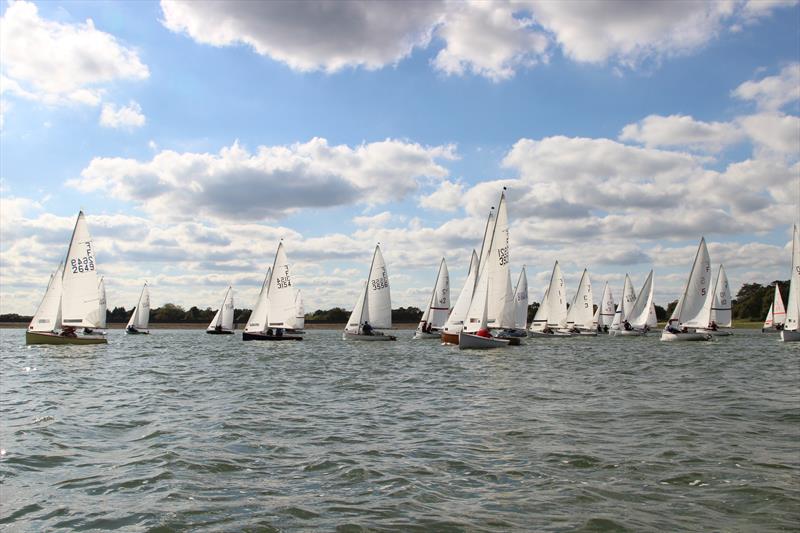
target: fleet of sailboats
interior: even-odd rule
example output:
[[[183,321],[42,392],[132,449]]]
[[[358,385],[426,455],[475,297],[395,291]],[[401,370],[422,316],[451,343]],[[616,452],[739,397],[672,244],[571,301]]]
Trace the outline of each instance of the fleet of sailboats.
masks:
[[[597,335],[598,331],[623,336],[643,335],[657,326],[654,300],[654,274],[651,269],[637,297],[629,275],[625,276],[621,300],[617,306],[607,281],[596,306],[588,269],[584,269],[572,300],[567,306],[565,280],[559,264],[556,260],[542,301],[528,326],[528,282],[525,266],[521,269],[516,284],[512,284],[509,260],[509,221],[504,187],[498,206],[488,214],[480,255],[473,249],[464,285],[451,309],[449,274],[445,258],[441,260],[431,294],[413,339],[441,339],[444,344],[457,344],[461,349],[502,347],[519,343],[519,337],[566,337],[574,335]],[[97,261],[83,211],[78,214],[65,259],[50,276],[44,295],[26,332],[26,344],[106,344],[105,332],[107,310],[105,280],[98,275]],[[732,296],[725,266],[720,265],[712,283],[711,262],[705,238],[701,238],[686,284],[661,336],[662,341],[710,340],[712,336],[726,336],[732,333]],[[242,340],[301,340],[306,321],[302,294],[293,284],[285,248],[281,240],[245,328]],[[391,300],[387,267],[378,243],[375,248],[366,283],[362,287],[342,336],[344,340],[395,341],[396,337],[380,331],[392,329]],[[792,236],[792,272],[786,307],[776,282],[772,302],[762,331],[780,331],[783,342],[800,342],[800,245],[796,224]],[[217,311],[207,329],[208,334],[232,334],[234,330],[233,287],[229,286]],[[148,286],[145,282],[125,329],[128,334],[148,334],[150,304]]]

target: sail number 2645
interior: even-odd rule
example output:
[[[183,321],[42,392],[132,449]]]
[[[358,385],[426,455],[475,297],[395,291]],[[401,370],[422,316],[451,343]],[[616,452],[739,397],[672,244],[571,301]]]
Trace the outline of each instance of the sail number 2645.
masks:
[[[81,273],[95,270],[95,266],[93,253],[91,243],[86,241],[86,255],[83,257],[72,258],[70,261],[70,266],[72,270],[72,273]]]

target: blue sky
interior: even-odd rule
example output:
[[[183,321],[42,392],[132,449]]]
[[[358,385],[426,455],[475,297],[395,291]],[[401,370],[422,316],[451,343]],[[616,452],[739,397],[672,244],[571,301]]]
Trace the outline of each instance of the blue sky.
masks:
[[[639,286],[651,267],[656,269],[656,303],[676,299],[701,234],[709,241],[713,264],[724,262],[733,286],[788,277],[788,231],[799,215],[800,8],[796,2],[548,2],[417,3],[93,2],[5,3],[2,8],[2,130],[0,134],[2,312],[32,313],[49,275],[63,254],[76,212],[86,210],[112,305],[131,306],[145,277],[153,284],[153,302],[216,307],[227,282],[237,288],[237,306],[250,307],[280,237],[284,238],[309,309],[352,305],[375,241],[382,241],[392,281],[395,305],[423,305],[441,256],[449,260],[455,297],[472,247],[479,245],[486,209],[496,203],[502,185],[510,187],[512,270],[528,265],[532,300],[539,300],[554,260],[559,259],[572,287],[586,265],[598,290],[607,279],[618,294],[626,271]]]

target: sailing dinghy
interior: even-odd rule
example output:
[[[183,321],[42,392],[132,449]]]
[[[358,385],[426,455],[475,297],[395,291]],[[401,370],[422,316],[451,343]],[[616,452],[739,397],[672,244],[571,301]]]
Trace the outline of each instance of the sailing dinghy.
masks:
[[[108,339],[101,335],[85,335],[79,336],[75,333],[78,328],[95,329],[105,322],[100,318],[100,298],[96,259],[93,244],[82,210],[78,215],[70,242],[66,260],[51,277],[46,293],[26,333],[26,344],[106,344]]]
[[[259,340],[264,341],[286,341],[291,340],[298,341],[302,340],[302,336],[285,334],[288,329],[295,329],[297,312],[297,293],[293,286],[290,271],[290,264],[282,242],[280,242],[277,249],[272,267],[268,271],[260,293],[259,298],[243,333],[243,341]]]
[[[786,311],[779,287],[779,285],[776,281],[773,302],[770,306],[763,326],[761,330],[762,333],[775,333],[780,331],[783,329],[786,317]]]
[[[708,326],[704,328],[698,328],[697,332],[706,333],[713,336],[727,336],[732,335],[732,318],[731,295],[728,279],[723,265],[720,265],[714,286],[713,301],[708,321]]]
[[[589,276],[588,269],[584,269],[578,288],[569,308],[567,315],[567,330],[574,335],[597,336],[597,331],[593,323],[593,307],[594,307],[592,290]]]
[[[786,322],[781,333],[781,338],[783,342],[800,342],[800,239],[800,235],[796,224],[793,228],[792,261],[792,268],[787,306]]]
[[[222,303],[208,327],[207,326],[206,334],[233,334],[234,303],[233,296],[233,291],[230,285],[226,290]]]
[[[126,334],[149,334],[149,328],[150,300],[148,287],[146,282],[145,282],[134,310],[126,326],[125,331]]]
[[[441,331],[441,340],[443,344],[458,344],[458,334],[463,328],[464,321],[471,302],[477,276],[479,258],[475,250],[473,250],[466,279],[457,299]]]
[[[615,323],[609,333],[614,336],[645,336],[650,329],[652,324],[651,311],[654,313],[653,295],[654,295],[653,279],[653,271],[651,270],[632,306],[627,306],[620,309],[619,316],[621,323],[616,322],[617,318],[615,315]],[[626,285],[630,280],[626,274]],[[623,303],[627,302],[629,298],[626,298]]]
[[[615,306],[612,292],[607,282],[605,282],[603,291],[600,303],[594,316],[593,321],[598,332],[607,334],[614,318],[615,312]]]
[[[447,320],[450,309],[450,294],[449,275],[446,264],[445,258],[442,258],[433,291],[430,298],[429,303],[423,315],[413,338],[417,340],[424,339],[440,339],[442,328]]]
[[[557,260],[554,265],[549,284],[539,308],[531,324],[528,334],[532,337],[568,337],[572,335],[566,330],[567,320],[567,308],[565,294],[565,286],[563,276]]]
[[[487,349],[507,347],[511,341],[510,339],[497,338],[492,336],[488,328],[488,291],[482,290],[483,298],[482,306],[479,297],[477,305],[481,308],[481,316],[480,321],[476,324],[473,322],[466,324],[463,330],[459,332],[459,339],[458,344],[460,350],[469,349]],[[477,298],[473,298],[474,305]],[[474,310],[472,305],[470,311]]]
[[[391,300],[388,276],[385,262],[378,243],[375,248],[367,280],[362,289],[342,335],[343,340],[378,341],[395,341],[396,337],[376,330],[383,329],[390,329],[392,325],[391,314]]]
[[[713,299],[713,295],[710,286],[711,271],[710,258],[705,240],[702,237],[684,290],[661,336],[661,341],[706,341],[712,339],[711,335],[695,330],[707,326]]]

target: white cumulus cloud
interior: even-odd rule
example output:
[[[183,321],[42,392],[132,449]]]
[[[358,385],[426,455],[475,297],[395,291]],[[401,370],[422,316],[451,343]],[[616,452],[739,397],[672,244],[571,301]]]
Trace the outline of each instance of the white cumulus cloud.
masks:
[[[133,100],[126,106],[117,107],[116,105],[109,103],[103,106],[99,122],[104,127],[119,129],[132,129],[144,126],[146,119],[145,115],[141,111],[141,106]]]
[[[19,0],[10,3],[0,22],[0,61],[2,68],[4,90],[21,98],[34,99],[50,104],[59,104],[68,102],[92,105],[98,105],[102,97],[104,84],[118,80],[144,80],[150,75],[147,66],[143,64],[136,51],[120,44],[114,36],[97,29],[90,18],[81,24],[72,24],[49,21],[40,17],[36,5],[30,2]]]
[[[760,109],[775,111],[790,103],[800,101],[800,63],[793,63],[784,67],[778,75],[765,77],[757,81],[751,80],[744,82],[732,91],[732,95],[740,99],[755,102]]]
[[[637,142],[649,147],[680,147],[695,151],[718,152],[727,146],[739,142],[744,136],[735,124],[723,122],[706,122],[695,120],[692,116],[680,115],[661,116],[657,115],[650,115],[637,123],[626,125],[619,136],[619,140]]]
[[[431,147],[395,140],[388,140],[351,147],[345,145],[331,146],[325,139],[315,138],[307,142],[284,146],[260,146],[254,154],[235,143],[216,154],[162,151],[148,161],[120,158],[95,158],[70,185],[85,191],[104,190],[117,198],[141,204],[144,209],[157,216],[171,218],[205,216],[234,220],[279,218],[298,209],[360,204],[378,204],[401,199],[417,189],[419,180],[438,180],[446,177],[449,171],[438,162],[455,158],[455,148],[450,145]]]

